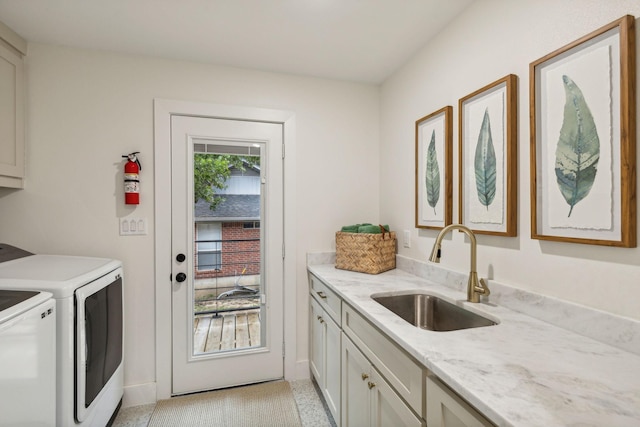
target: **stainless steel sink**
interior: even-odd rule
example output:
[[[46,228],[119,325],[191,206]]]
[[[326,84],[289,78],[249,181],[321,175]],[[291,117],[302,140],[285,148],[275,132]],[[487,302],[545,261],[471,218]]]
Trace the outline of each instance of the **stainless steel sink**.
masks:
[[[496,322],[448,302],[436,296],[426,294],[417,293],[413,294],[372,296],[374,300],[413,325],[423,329],[434,331],[449,331],[495,325]]]

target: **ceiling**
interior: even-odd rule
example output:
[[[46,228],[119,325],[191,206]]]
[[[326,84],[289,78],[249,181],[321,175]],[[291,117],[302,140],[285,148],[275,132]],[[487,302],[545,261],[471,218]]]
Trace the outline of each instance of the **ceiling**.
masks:
[[[474,0],[0,0],[0,20],[30,42],[34,42],[136,54],[253,69],[377,84],[383,81],[403,64]]]

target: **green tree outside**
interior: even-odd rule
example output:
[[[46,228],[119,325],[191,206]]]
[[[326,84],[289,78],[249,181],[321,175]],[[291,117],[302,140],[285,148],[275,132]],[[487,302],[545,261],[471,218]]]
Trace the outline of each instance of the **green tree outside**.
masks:
[[[216,190],[221,190],[227,188],[227,181],[231,175],[231,169],[234,168],[245,171],[247,167],[260,166],[260,157],[256,156],[246,156],[196,153],[194,156],[194,201],[204,200],[209,203],[211,210],[215,210],[222,200],[224,200],[222,196],[215,195]]]

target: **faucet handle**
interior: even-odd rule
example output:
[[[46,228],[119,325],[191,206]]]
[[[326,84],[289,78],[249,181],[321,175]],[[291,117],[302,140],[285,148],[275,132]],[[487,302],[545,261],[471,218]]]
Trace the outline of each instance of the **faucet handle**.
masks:
[[[485,280],[486,279],[480,278],[479,281],[479,286],[476,288],[477,292],[482,294],[486,296],[490,295],[490,291]]]

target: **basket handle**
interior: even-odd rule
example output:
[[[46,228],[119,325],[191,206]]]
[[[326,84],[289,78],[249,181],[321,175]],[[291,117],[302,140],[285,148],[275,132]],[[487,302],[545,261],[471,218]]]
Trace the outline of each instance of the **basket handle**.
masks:
[[[383,225],[379,224],[379,226],[381,230],[383,241],[385,238],[385,234],[388,233],[389,233],[389,237],[390,236],[390,232],[387,232],[384,227]]]

